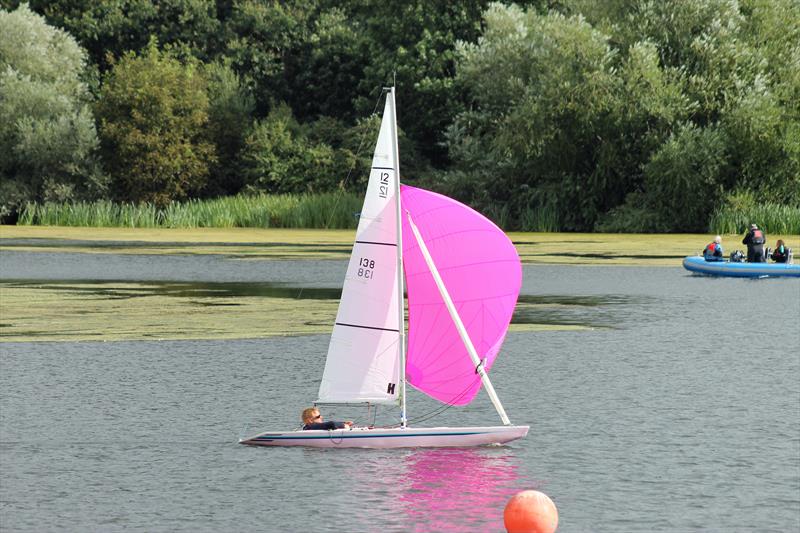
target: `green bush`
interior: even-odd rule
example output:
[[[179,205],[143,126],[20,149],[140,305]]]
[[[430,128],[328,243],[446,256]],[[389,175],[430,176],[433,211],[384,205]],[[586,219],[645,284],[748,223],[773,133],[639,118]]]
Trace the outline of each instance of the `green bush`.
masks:
[[[90,95],[86,81],[86,53],[69,34],[46,23],[44,18],[32,12],[25,3],[12,13],[0,9],[0,219],[12,218],[27,201],[60,201],[96,198],[105,193],[109,178],[102,172],[97,156],[98,139],[90,106]]]
[[[100,122],[100,134],[104,159],[113,177],[115,197],[118,201],[147,202],[163,207],[176,200],[183,200],[197,193],[206,185],[210,168],[216,161],[215,147],[207,140],[209,101],[206,92],[206,82],[196,62],[189,60],[183,63],[166,52],[161,52],[153,40],[141,56],[129,51],[113,65],[113,69],[106,74],[96,112]]]

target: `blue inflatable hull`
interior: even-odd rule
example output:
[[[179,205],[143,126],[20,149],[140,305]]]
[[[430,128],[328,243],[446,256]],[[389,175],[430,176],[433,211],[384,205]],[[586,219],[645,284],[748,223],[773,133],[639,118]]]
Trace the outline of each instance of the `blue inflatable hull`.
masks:
[[[739,263],[726,261],[712,262],[706,261],[702,256],[687,256],[683,261],[684,268],[695,273],[715,276],[738,277],[749,277],[753,278],[762,277],[800,277],[800,264],[770,263],[751,263],[743,262]]]

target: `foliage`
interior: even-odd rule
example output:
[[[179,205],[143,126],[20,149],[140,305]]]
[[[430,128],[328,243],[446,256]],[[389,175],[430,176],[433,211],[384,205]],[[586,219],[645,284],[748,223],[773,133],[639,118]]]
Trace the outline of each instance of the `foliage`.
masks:
[[[205,138],[209,105],[204,77],[194,61],[182,63],[165,52],[160,52],[154,41],[141,55],[130,52],[124,55],[105,76],[100,99],[96,108],[98,118],[104,158],[113,175],[115,195],[121,201],[150,202],[162,206],[174,200],[182,200],[199,191],[205,186],[210,167],[216,160],[214,146]]]
[[[151,203],[116,203],[109,201],[66,203],[27,203],[18,224],[29,225],[85,226],[94,227],[133,227],[148,228],[157,227],[180,228],[219,227],[350,228],[356,227],[358,212],[361,206],[362,196],[348,193],[323,193],[311,195],[243,195],[207,200],[191,200],[187,202],[174,202],[164,207],[159,207]]]
[[[26,201],[48,199],[62,201],[96,196],[104,191],[107,181],[96,158],[98,140],[89,104],[90,99],[86,84],[80,78],[85,65],[85,53],[68,34],[46,24],[43,18],[32,12],[24,3],[14,12],[0,11],[0,182],[0,218],[9,217]]]
[[[489,203],[502,202],[518,214],[530,206],[539,207],[554,203],[560,214],[560,226],[576,230],[593,222],[598,213],[610,207],[625,194],[624,177],[616,166],[621,164],[618,146],[614,144],[617,96],[621,83],[614,73],[615,53],[608,43],[608,37],[595,30],[580,17],[567,18],[557,13],[542,14],[493,4],[486,14],[486,29],[478,45],[463,44],[460,48],[459,74],[462,83],[469,87],[475,110],[460,114],[447,133],[451,156],[463,170],[478,168],[483,175],[494,173],[499,184],[490,195]]]
[[[656,213],[660,214],[660,231],[699,232],[705,229],[708,217],[721,200],[722,193],[721,178],[726,172],[727,157],[725,137],[715,128],[700,128],[691,124],[682,127],[655,152],[644,168],[645,186],[647,193],[646,205]]]
[[[31,9],[70,33],[88,50],[89,65],[83,53],[41,37],[53,50],[27,70],[1,71],[0,171],[15,176],[0,183],[3,206],[33,200],[103,196],[104,178],[96,159],[90,91],[95,97],[103,149],[99,154],[115,180],[107,197],[168,205],[171,200],[236,194],[244,190],[294,193],[364,189],[384,86],[397,82],[402,177],[466,201],[508,228],[544,230],[683,231],[706,229],[714,213],[734,213],[726,202],[734,195],[752,195],[755,205],[800,207],[800,11],[795,0],[529,0],[517,2],[414,0],[398,3],[369,0],[224,0],[102,0],[31,0]],[[0,50],[20,63],[32,41],[16,37],[27,22],[0,34],[0,42],[17,43]]]
[[[352,104],[357,94],[356,90],[364,76],[364,69],[369,61],[369,44],[357,25],[342,8],[334,7],[323,11],[311,21],[308,38],[300,43],[296,53],[287,57],[286,78],[291,90],[285,97],[300,120],[314,120],[322,116],[349,122],[359,118]]]
[[[800,33],[797,13],[790,14],[786,3],[746,2],[744,8],[729,0],[704,0],[696,2],[593,2],[565,0],[558,11],[538,12],[493,3],[484,15],[485,29],[478,43],[459,46],[458,81],[468,88],[472,109],[460,112],[446,133],[448,147],[463,198],[480,206],[502,205],[512,226],[521,228],[523,212],[556,205],[559,229],[584,230],[595,228],[631,231],[702,231],[726,192],[739,188],[755,191],[760,200],[798,205],[800,197],[800,158],[798,154],[800,123],[797,100],[784,99],[800,77],[799,68],[784,68],[800,55],[798,40],[779,39],[791,52],[781,55],[756,37],[774,30],[778,14],[787,15],[789,34]],[[771,68],[769,60],[778,61],[782,67]]]
[[[310,14],[314,11],[314,0],[293,0],[285,2],[262,2],[254,0],[243,0],[233,3],[233,9],[225,26],[227,35],[224,53],[235,71],[246,76],[251,90],[256,96],[259,113],[267,113],[273,103],[287,100],[290,91],[284,71],[287,57],[307,39]]]
[[[213,196],[221,194],[236,194],[243,187],[239,161],[246,137],[250,132],[251,117],[255,107],[255,100],[243,84],[239,76],[225,63],[214,63],[206,66],[204,73],[208,83],[207,93],[209,98],[209,119],[207,133],[209,140],[214,143],[218,159],[211,169],[213,180],[208,185],[205,192]]]
[[[221,23],[217,16],[216,2],[212,0],[161,0],[157,2],[140,0],[31,0],[31,7],[46,16],[52,24],[64,28],[77,38],[88,51],[94,63],[103,71],[111,67],[110,59],[119,58],[128,51],[138,52],[144,50],[153,37],[160,43],[184,50],[190,55],[205,60],[212,58],[220,44],[219,40]]]
[[[769,202],[757,202],[754,194],[746,191],[742,191],[728,195],[724,203],[714,212],[709,224],[709,231],[713,233],[728,234],[744,234],[749,228],[750,224],[755,223],[767,233],[788,234],[800,234],[800,206],[794,206]]]
[[[344,177],[342,170],[335,168],[333,149],[327,145],[309,140],[293,117],[288,106],[282,105],[274,109],[266,118],[255,125],[251,134],[246,140],[242,158],[243,166],[242,173],[248,190],[275,193],[295,193],[328,190]]]
[[[375,96],[374,88],[391,85],[394,80],[400,89],[398,119],[409,138],[413,139],[421,153],[439,165],[445,161],[441,148],[444,130],[461,107],[459,89],[454,82],[456,52],[455,45],[458,40],[474,42],[480,34],[480,17],[488,2],[484,0],[468,0],[459,2],[414,0],[398,3],[360,0],[358,1],[336,2],[357,25],[356,30],[363,34],[366,41],[362,46],[368,55],[353,103],[357,114],[362,115],[371,111]]]

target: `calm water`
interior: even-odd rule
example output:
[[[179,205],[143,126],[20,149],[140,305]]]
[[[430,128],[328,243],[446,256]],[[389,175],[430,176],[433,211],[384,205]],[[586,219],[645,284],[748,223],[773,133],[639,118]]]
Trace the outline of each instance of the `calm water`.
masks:
[[[503,531],[502,510],[510,495],[530,487],[548,493],[560,510],[559,532],[732,531],[797,531],[800,527],[800,280],[741,280],[692,277],[680,268],[526,266],[523,294],[528,301],[560,302],[550,321],[601,325],[593,330],[510,334],[491,375],[512,421],[532,426],[527,439],[497,448],[381,451],[250,448],[236,444],[243,431],[296,427],[299,410],[316,397],[328,336],[322,335],[267,340],[87,343],[0,343],[0,529],[6,531],[216,531],[233,529],[271,531]],[[344,262],[237,261],[214,257],[2,253],[0,279],[199,281],[219,283],[272,282],[335,288],[341,285]],[[483,392],[471,406],[448,410],[427,425],[500,424]],[[437,405],[412,391],[408,409],[412,416],[431,412]]]

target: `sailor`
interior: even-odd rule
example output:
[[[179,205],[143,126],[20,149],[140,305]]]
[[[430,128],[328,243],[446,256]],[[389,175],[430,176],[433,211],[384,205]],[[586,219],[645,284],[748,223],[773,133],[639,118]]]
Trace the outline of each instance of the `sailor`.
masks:
[[[749,232],[745,236],[742,243],[746,245],[748,250],[747,255],[747,262],[764,262],[764,249],[763,247],[766,240],[764,233],[760,230],[756,224],[751,224]]]
[[[330,421],[324,422],[320,411],[315,407],[311,407],[303,410],[301,417],[303,424],[303,430],[318,430],[349,429],[353,424],[352,420],[343,422],[337,421]]]
[[[721,243],[721,236],[717,235],[712,242],[707,245],[703,251],[703,255],[706,261],[723,261],[723,249]]]

